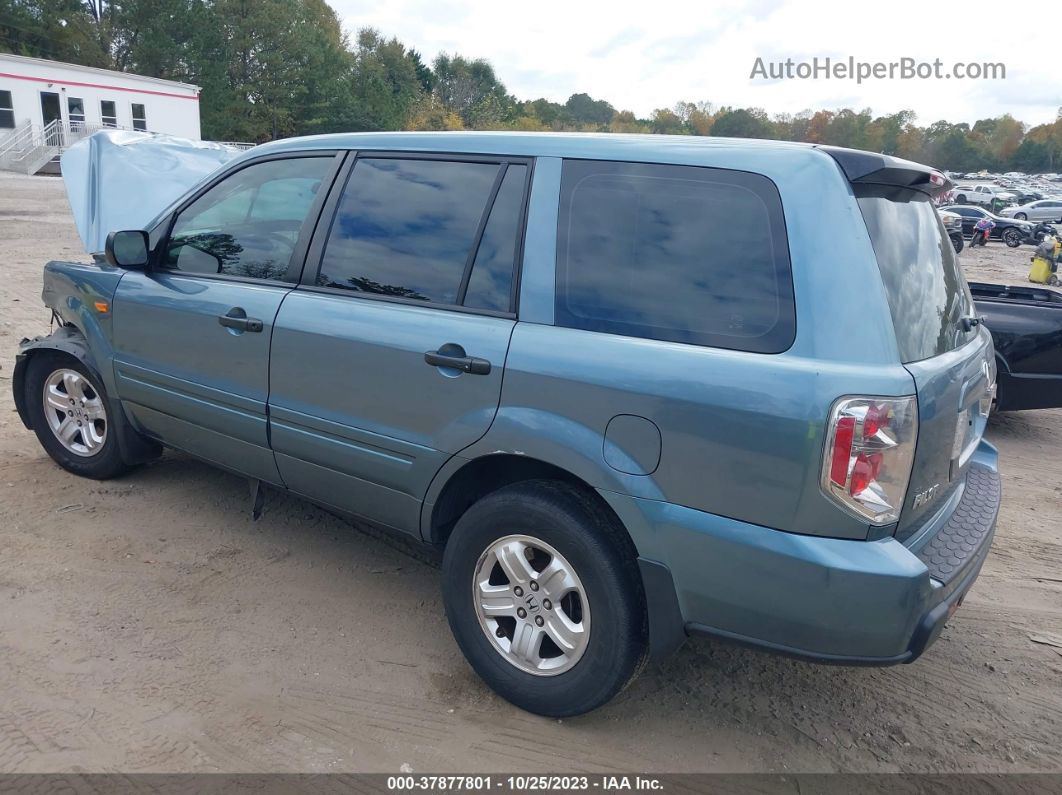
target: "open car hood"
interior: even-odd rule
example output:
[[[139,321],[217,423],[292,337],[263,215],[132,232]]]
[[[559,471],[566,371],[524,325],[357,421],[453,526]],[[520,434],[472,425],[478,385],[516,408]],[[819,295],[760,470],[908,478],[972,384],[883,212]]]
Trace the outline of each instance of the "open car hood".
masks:
[[[241,153],[239,149],[214,142],[199,141],[152,133],[104,129],[74,144],[61,157],[61,168],[69,200],[79,235],[88,254],[99,254],[104,251],[106,236],[113,230],[142,229],[162,211],[205,177]]]

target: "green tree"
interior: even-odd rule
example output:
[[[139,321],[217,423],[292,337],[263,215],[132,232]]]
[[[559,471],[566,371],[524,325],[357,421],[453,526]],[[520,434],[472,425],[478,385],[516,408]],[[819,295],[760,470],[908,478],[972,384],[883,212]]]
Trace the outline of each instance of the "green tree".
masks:
[[[589,126],[603,128],[610,123],[616,112],[614,107],[605,100],[595,100],[586,93],[579,93],[570,95],[564,106],[571,121],[580,126]]]
[[[434,75],[431,69],[424,63],[420,54],[417,50],[412,49],[407,53],[414,66],[414,70],[424,92],[430,94],[434,85]]]
[[[198,42],[202,57],[199,82],[203,87],[202,115],[204,134],[217,139],[259,141],[306,132],[326,131],[344,120],[335,113],[348,93],[343,81],[350,76],[351,62],[336,16],[322,0],[215,0],[211,5],[211,23]]]
[[[484,59],[469,60],[458,54],[452,55],[442,53],[434,60],[433,71],[435,77],[433,95],[443,109],[458,115],[467,129],[481,129],[495,127],[515,116],[516,101],[507,94],[505,87],[496,76],[492,65]]]
[[[770,138],[773,131],[771,125],[764,112],[758,109],[724,109],[715,120],[710,132],[712,136],[755,138]]]
[[[654,110],[651,122],[651,132],[659,134],[669,134],[676,135],[687,134],[688,131],[683,121],[676,113],[669,109],[662,108]]]
[[[353,59],[353,68],[347,77],[348,97],[343,108],[337,115],[341,117],[340,128],[354,130],[397,130],[403,128],[418,102],[424,94],[422,80],[417,71],[417,62],[396,38],[385,39],[376,29],[368,28],[359,31]]]
[[[96,21],[82,0],[0,0],[0,51],[27,56],[53,59],[93,66],[106,67],[110,65],[109,51],[99,41]]]

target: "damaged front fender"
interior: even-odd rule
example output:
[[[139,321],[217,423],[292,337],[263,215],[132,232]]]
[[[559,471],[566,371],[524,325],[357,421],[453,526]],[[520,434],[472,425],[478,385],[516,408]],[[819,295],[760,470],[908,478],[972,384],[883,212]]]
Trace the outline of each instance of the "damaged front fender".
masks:
[[[24,339],[20,343],[12,379],[13,398],[20,418],[27,429],[34,430],[27,403],[26,381],[28,368],[32,357],[45,352],[55,352],[64,354],[77,360],[99,384],[107,384],[109,379],[105,379],[95,361],[87,340],[76,327],[67,325],[55,329],[50,335]],[[122,459],[127,464],[132,465],[156,458],[161,454],[161,445],[139,433],[130,423],[119,400],[112,391],[107,391],[107,410],[112,426],[115,430]]]

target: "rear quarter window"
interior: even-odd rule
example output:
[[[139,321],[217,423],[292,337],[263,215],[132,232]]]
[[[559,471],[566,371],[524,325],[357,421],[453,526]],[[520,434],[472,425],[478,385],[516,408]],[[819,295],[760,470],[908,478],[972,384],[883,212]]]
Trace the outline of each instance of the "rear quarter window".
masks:
[[[773,354],[790,348],[796,332],[790,260],[780,199],[775,184],[761,175],[713,168],[600,161],[565,160],[562,173],[557,258],[556,324],[568,327],[645,338]]]

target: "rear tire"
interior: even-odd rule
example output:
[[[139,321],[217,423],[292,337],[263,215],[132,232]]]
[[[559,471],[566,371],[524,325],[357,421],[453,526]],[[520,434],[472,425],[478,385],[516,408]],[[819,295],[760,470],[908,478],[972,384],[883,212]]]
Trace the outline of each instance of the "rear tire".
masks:
[[[647,623],[645,601],[633,546],[625,532],[589,495],[563,482],[538,480],[514,484],[482,498],[461,517],[448,540],[443,562],[443,596],[451,631],[472,667],[494,691],[523,710],[551,717],[564,717],[586,713],[608,702],[637,676],[647,659]],[[550,604],[549,596],[565,595]]]
[[[34,355],[28,365],[25,383],[26,405],[35,434],[48,455],[64,469],[80,476],[101,480],[112,478],[125,472],[128,468],[121,457],[115,424],[110,414],[112,408],[103,385],[82,363],[66,354],[47,352]]]

